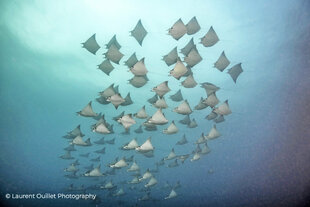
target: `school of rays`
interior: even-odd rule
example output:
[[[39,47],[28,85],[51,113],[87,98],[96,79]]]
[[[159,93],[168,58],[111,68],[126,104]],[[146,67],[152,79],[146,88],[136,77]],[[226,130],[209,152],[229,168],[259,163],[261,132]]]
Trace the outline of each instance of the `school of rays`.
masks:
[[[168,81],[164,79],[156,85],[148,88],[149,94],[144,94],[148,99],[144,101],[150,103],[157,111],[151,115],[145,105],[138,110],[125,113],[126,106],[135,104],[129,92],[125,97],[119,90],[119,85],[112,84],[99,93],[99,97],[93,97],[101,105],[112,104],[116,109],[125,110],[110,120],[106,120],[104,113],[95,112],[92,107],[92,101],[85,103],[83,108],[76,114],[93,120],[94,124],[90,126],[92,132],[103,135],[112,134],[130,134],[130,129],[134,128],[133,138],[129,142],[125,142],[117,149],[124,151],[134,151],[151,161],[157,148],[152,143],[152,139],[156,139],[159,133],[161,137],[179,133],[180,137],[162,159],[154,161],[154,169],[146,168],[135,160],[135,156],[118,157],[108,163],[101,160],[101,156],[106,153],[107,145],[115,145],[115,138],[107,140],[103,137],[97,140],[85,138],[80,125],[69,132],[63,137],[69,141],[69,145],[64,148],[65,152],[60,158],[66,160],[76,159],[70,154],[82,147],[90,149],[87,153],[78,155],[89,160],[81,165],[78,158],[65,169],[65,177],[73,180],[79,178],[105,178],[104,182],[100,179],[96,185],[78,187],[73,184],[67,187],[67,191],[105,190],[108,196],[115,197],[125,195],[127,190],[145,193],[136,202],[155,200],[151,195],[152,189],[158,187],[158,182],[157,178],[161,167],[175,168],[181,165],[189,165],[193,162],[197,162],[211,151],[207,143],[222,136],[215,125],[225,121],[226,117],[232,113],[227,99],[221,103],[216,94],[221,88],[209,82],[200,83],[200,87],[204,89],[206,93],[202,95],[196,106],[190,106],[188,101],[189,97],[184,97],[182,93],[182,87],[194,90],[198,84],[195,80],[195,71],[192,69],[204,59],[200,54],[195,43],[195,37],[193,36],[190,40],[180,51],[175,47],[161,59],[169,66],[174,66],[166,76],[171,76],[180,82],[180,89],[174,94],[166,95],[171,91]],[[104,60],[97,67],[106,74],[106,79],[122,61],[133,75],[129,83],[138,90],[147,87],[148,79],[147,74],[151,72],[146,61],[148,57],[137,58],[136,53],[128,54],[128,60],[122,60],[125,55],[121,51],[121,47],[115,34],[105,46]],[[194,35],[202,28],[194,16],[186,25],[179,19],[168,29],[168,33],[176,42],[185,35]],[[206,132],[202,131],[200,137],[196,137],[194,141],[188,138],[190,134],[182,133],[182,128],[186,127],[190,129],[198,127],[197,121],[194,117],[193,111],[202,110],[211,107],[211,112],[205,116],[205,122],[214,122]],[[242,71],[241,62],[228,68],[230,61],[223,50],[214,64],[214,69],[223,72],[225,69],[235,83]],[[214,46],[220,40],[212,25],[207,33],[200,39],[201,49]],[[130,34],[141,47],[148,33],[140,19]],[[101,47],[96,40],[96,34],[94,34],[81,45],[94,56]],[[166,183],[162,188],[169,189],[169,193],[164,197],[158,199],[178,199],[178,190],[181,186],[180,182],[173,184]],[[184,118],[178,121],[171,119],[163,113],[170,107],[166,101],[167,97],[177,104],[172,108],[173,113],[181,114]],[[124,168],[128,175],[128,180],[124,183],[114,183],[112,177],[117,175],[117,171]],[[191,144],[197,145],[185,154],[178,154],[176,148]],[[116,122],[124,128],[124,132],[114,132],[112,122]],[[143,136],[145,131],[152,132],[154,136]],[[92,149],[94,145],[99,146],[106,145],[99,150]],[[142,142],[138,143],[137,136],[144,137]],[[90,158],[91,153],[97,155],[95,158]],[[166,125],[160,132],[161,125]],[[184,56],[182,61],[180,54]],[[106,172],[102,169],[106,166]]]

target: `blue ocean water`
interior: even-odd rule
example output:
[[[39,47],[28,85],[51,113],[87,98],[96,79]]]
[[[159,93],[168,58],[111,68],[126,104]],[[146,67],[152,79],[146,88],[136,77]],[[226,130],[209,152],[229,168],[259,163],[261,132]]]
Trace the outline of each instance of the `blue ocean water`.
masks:
[[[308,1],[230,1],[112,1],[10,1],[1,1],[0,38],[1,43],[0,80],[0,133],[1,137],[0,176],[1,202],[6,206],[204,206],[297,206],[306,204],[310,183],[309,124],[309,12],[310,6]],[[157,185],[151,188],[151,201],[139,201],[145,194],[143,183],[138,185],[135,190],[129,189],[130,185],[122,183],[133,178],[125,169],[116,170],[116,175],[108,175],[98,179],[88,178],[81,176],[77,179],[67,179],[64,170],[73,160],[60,160],[69,141],[61,137],[80,124],[82,132],[94,142],[104,136],[106,140],[116,138],[115,145],[105,145],[106,153],[100,157],[101,171],[109,170],[108,164],[118,157],[133,155],[143,174],[147,168],[155,169],[155,163],[169,154],[173,147],[177,155],[190,153],[197,147],[194,143],[202,133],[207,134],[215,122],[204,119],[211,111],[210,107],[200,111],[194,110],[190,117],[196,119],[198,127],[192,129],[178,123],[184,116],[171,111],[180,104],[167,98],[181,89],[184,99],[187,99],[192,109],[197,105],[201,97],[206,98],[206,91],[198,85],[204,82],[210,82],[220,87],[217,96],[222,102],[228,99],[232,112],[223,123],[216,124],[222,136],[208,142],[211,152],[195,162],[190,161],[193,155],[177,168],[167,168],[168,161],[154,175],[158,181]],[[144,121],[137,119],[129,134],[123,134],[123,127],[111,119],[122,112],[135,113],[144,105],[150,116],[157,110],[146,101],[155,94],[151,89],[166,80],[171,90],[165,97],[169,107],[163,110],[169,122],[175,120],[179,132],[173,135],[166,135],[161,132],[169,125],[159,126],[157,131],[137,134],[133,131]],[[178,80],[168,75],[173,66],[168,67],[161,58],[175,47],[180,51],[192,37],[203,60],[191,69],[198,84],[195,88],[183,88],[180,82],[185,79]],[[125,191],[126,195],[119,197],[111,196],[107,190],[89,190],[82,192],[96,194],[100,201],[65,199],[6,199],[6,194],[82,193],[66,191],[69,185],[89,187],[110,180]],[[145,64],[149,72],[147,85],[137,89],[127,82],[133,75],[123,63],[134,51],[139,59],[145,56]],[[103,60],[104,47],[115,34],[124,56],[109,76],[96,68]],[[93,111],[103,113],[108,123],[114,124],[114,134],[102,135],[92,132],[90,126],[97,122],[93,119],[75,115],[89,102],[93,101]],[[129,92],[134,104],[116,109],[111,104],[102,105],[95,101],[99,93],[112,84],[119,85],[119,91],[123,97]],[[180,18],[186,23],[195,15],[201,27],[200,31],[193,35],[185,35],[177,41],[167,34],[167,30]],[[228,68],[241,62],[244,71],[235,84],[226,71],[220,72],[212,66],[223,50],[231,62]],[[118,148],[135,137],[140,145],[150,136],[155,149],[153,158],[148,158],[134,151],[123,151]],[[81,153],[91,152],[90,158],[96,158],[94,151],[104,147],[94,144],[90,147],[76,147],[77,151],[71,153],[80,163],[78,175],[85,173],[84,167],[91,164],[88,158],[79,157]],[[203,47],[199,42],[212,25],[221,41],[211,47]],[[140,46],[130,34],[140,18],[148,33]],[[101,47],[95,56],[80,46],[86,41],[94,32],[98,43]],[[181,187],[174,190],[179,194],[175,199],[165,200],[172,188],[163,189],[166,182],[173,184],[180,181]],[[182,146],[175,146],[176,142],[182,138],[185,133],[189,143]]]

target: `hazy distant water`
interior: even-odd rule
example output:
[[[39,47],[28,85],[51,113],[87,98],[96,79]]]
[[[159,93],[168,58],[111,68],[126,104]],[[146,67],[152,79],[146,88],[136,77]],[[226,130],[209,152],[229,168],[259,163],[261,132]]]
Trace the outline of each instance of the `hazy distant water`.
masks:
[[[63,170],[71,161],[60,160],[68,141],[60,137],[80,123],[84,133],[94,141],[102,137],[90,131],[90,125],[96,122],[92,119],[76,116],[75,112],[80,110],[92,99],[94,111],[104,113],[108,122],[113,123],[115,134],[105,136],[107,140],[116,137],[115,145],[106,145],[106,154],[102,156],[103,170],[109,169],[105,165],[116,157],[134,155],[143,172],[147,168],[153,169],[155,162],[168,155],[173,146],[177,154],[190,153],[195,147],[194,143],[202,132],[207,133],[214,123],[203,119],[211,110],[195,111],[190,117],[197,119],[198,127],[190,130],[179,123],[180,133],[167,136],[160,133],[167,125],[158,127],[158,132],[133,133],[138,124],[132,127],[130,135],[122,135],[123,128],[110,119],[124,110],[128,113],[134,113],[146,104],[147,113],[152,114],[156,110],[145,101],[155,95],[149,90],[167,79],[172,91],[165,96],[169,106],[165,113],[169,120],[179,120],[184,117],[170,111],[179,104],[167,99],[180,88],[180,82],[168,76],[170,68],[160,59],[177,45],[179,51],[193,37],[186,35],[177,41],[166,34],[169,27],[181,17],[185,24],[195,15],[202,29],[193,36],[196,44],[212,25],[221,41],[211,48],[205,48],[201,45],[196,46],[204,60],[192,69],[197,83],[211,82],[223,88],[216,94],[221,101],[228,99],[233,112],[225,121],[217,126],[222,135],[219,139],[209,142],[211,153],[196,162],[189,162],[172,169],[162,167],[156,177],[159,183],[152,190],[151,196],[160,200],[153,206],[253,206],[257,205],[278,206],[293,206],[302,202],[309,186],[309,131],[307,127],[309,106],[307,101],[309,96],[308,87],[309,41],[309,4],[305,1],[261,1],[253,3],[246,1],[159,1],[150,3],[146,1],[115,1],[111,2],[91,1],[25,1],[21,2],[3,1],[1,5],[1,24],[0,37],[1,43],[0,98],[0,133],[1,137],[0,172],[1,200],[8,205],[43,206],[86,205],[90,202],[59,200],[54,201],[36,200],[19,201],[5,200],[4,195],[10,193],[62,192],[70,183],[88,186],[97,183],[84,178],[72,181],[65,178]],[[94,33],[102,47],[116,34],[124,57],[109,77],[95,68],[103,59],[103,48],[94,56],[81,47],[81,43]],[[134,51],[140,60],[144,56],[149,72],[148,77],[150,81],[142,88],[134,88],[126,81],[133,76],[123,64]],[[134,104],[115,110],[112,105],[101,105],[94,101],[98,93],[113,83],[117,84],[123,97],[130,91]],[[224,49],[231,62],[230,67],[242,61],[243,71],[235,85],[226,72],[221,73],[211,67]],[[134,152],[122,152],[118,148],[136,136],[140,145],[150,135],[155,149],[155,158],[146,158]],[[119,199],[105,197],[106,191],[100,192],[103,206],[134,205],[136,199],[142,197],[145,193],[131,192],[125,188],[127,194]],[[128,34],[140,18],[148,33],[142,47]],[[207,94],[198,86],[193,89],[182,89],[183,96],[187,98],[192,108]],[[174,200],[162,201],[170,192],[161,188],[167,180],[171,185],[179,180],[183,186],[176,191],[181,195]],[[85,172],[82,166],[90,165],[86,159],[81,158],[77,155],[90,149],[77,147],[78,151],[71,154],[82,163],[79,173]],[[111,178],[116,182],[132,179],[124,169]],[[185,132],[190,143],[184,146],[174,146]],[[99,149],[103,146],[93,146],[91,150]],[[138,202],[138,206],[152,204]],[[207,173],[210,169],[214,170],[213,174]]]

